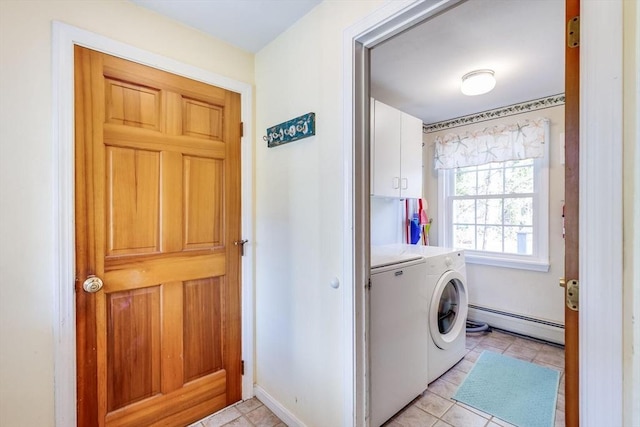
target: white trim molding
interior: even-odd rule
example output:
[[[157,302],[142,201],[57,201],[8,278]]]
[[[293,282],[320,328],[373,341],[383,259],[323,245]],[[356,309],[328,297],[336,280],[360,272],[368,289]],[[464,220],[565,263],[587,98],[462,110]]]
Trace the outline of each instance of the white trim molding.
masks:
[[[238,81],[165,57],[54,20],[52,24],[52,52],[53,122],[52,135],[54,151],[53,182],[53,217],[55,234],[53,253],[55,269],[53,279],[55,284],[54,331],[54,374],[55,424],[60,427],[76,425],[76,339],[74,280],[75,261],[74,226],[74,58],[73,48],[76,44],[236,92],[241,95],[241,119],[244,124],[244,135],[241,140],[242,221],[243,239],[249,240],[242,262],[242,357],[245,362],[245,371],[242,381],[242,399],[253,397],[254,365],[254,302],[253,285],[254,281],[253,254],[253,165],[252,152],[253,118],[252,114],[253,94],[251,84]]]
[[[610,425],[621,426],[623,397],[622,316],[623,310],[622,285],[622,172],[623,168],[622,141],[622,28],[622,0],[581,1],[580,80],[580,214],[579,247],[580,311],[579,316],[580,332],[580,422],[583,427]]]
[[[254,393],[257,398],[283,422],[289,427],[306,427],[306,425],[275,399],[261,387],[255,384],[254,389]]]

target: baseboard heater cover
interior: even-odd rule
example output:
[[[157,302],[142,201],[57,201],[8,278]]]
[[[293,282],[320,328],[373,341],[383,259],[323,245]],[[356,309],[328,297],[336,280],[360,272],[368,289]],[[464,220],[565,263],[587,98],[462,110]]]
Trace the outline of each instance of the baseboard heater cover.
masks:
[[[478,321],[486,323],[493,327],[544,340],[560,344],[564,344],[564,325],[559,323],[535,318],[527,316],[479,306],[470,303],[468,316],[469,320]]]

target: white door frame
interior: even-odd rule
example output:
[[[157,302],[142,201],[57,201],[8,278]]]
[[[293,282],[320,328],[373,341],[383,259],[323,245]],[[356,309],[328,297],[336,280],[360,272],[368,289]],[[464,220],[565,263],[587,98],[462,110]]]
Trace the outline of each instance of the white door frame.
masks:
[[[581,5],[580,114],[580,283],[580,417],[582,426],[622,425],[622,351],[622,120],[622,0],[594,1],[583,0]],[[345,380],[346,412],[344,425],[367,426],[367,363],[366,336],[368,315],[365,286],[369,278],[369,128],[369,76],[368,49],[433,14],[456,3],[458,0],[389,1],[372,14],[345,31],[344,38],[344,140],[352,142],[345,144],[344,158],[346,206],[345,223],[350,225],[350,233],[345,233],[345,276],[353,279],[353,285],[345,295],[345,348],[349,350]]]
[[[242,399],[253,397],[254,366],[253,257],[252,197],[253,170],[252,147],[253,123],[252,112],[252,88],[250,84],[238,81],[159,55],[54,20],[52,26],[53,148],[54,152],[53,201],[54,246],[53,250],[54,274],[52,279],[54,284],[54,377],[55,423],[59,427],[76,425],[76,340],[75,305],[74,174],[74,45],[79,45],[239,93],[241,97],[241,119],[244,124],[244,135],[241,140],[241,178],[242,182],[241,217],[242,238],[249,241],[241,261],[242,291],[242,357],[245,362],[245,371],[242,380]]]

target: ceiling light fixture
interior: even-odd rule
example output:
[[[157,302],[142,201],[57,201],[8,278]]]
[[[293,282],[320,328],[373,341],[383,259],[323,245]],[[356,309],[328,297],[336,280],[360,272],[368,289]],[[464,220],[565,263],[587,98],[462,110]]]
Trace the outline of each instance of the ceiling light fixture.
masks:
[[[466,95],[471,96],[483,94],[492,90],[496,86],[496,81],[493,70],[485,69],[477,70],[465,74],[462,78],[461,92]]]

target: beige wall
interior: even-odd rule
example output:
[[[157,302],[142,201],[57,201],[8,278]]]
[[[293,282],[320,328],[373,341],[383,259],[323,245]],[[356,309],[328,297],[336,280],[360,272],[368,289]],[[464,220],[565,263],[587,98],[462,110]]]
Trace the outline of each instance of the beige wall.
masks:
[[[460,133],[501,123],[508,124],[521,120],[545,117],[550,120],[550,141],[549,152],[550,156],[549,195],[549,242],[550,268],[548,273],[488,266],[468,263],[467,268],[469,303],[480,306],[564,324],[563,290],[558,285],[558,279],[564,275],[564,242],[562,236],[562,205],[564,197],[564,167],[561,163],[561,157],[564,146],[561,134],[564,130],[564,105],[550,108],[454,128],[431,133],[424,135],[425,147],[424,153],[425,193],[429,206],[429,215],[435,219],[430,232],[430,243],[437,246],[438,227],[437,220],[438,198],[438,174],[433,167],[434,141],[437,136],[449,133]]]
[[[313,425],[341,425],[344,418],[341,334],[342,291],[329,288],[329,280],[342,273],[343,251],[342,144],[342,37],[344,29],[374,9],[382,0],[342,2],[327,0],[256,56],[255,73],[257,106],[256,185],[256,368],[257,382],[303,422]],[[52,175],[51,20],[58,20],[243,82],[254,83],[254,56],[123,1],[94,1],[0,0],[0,426],[53,426],[53,340],[52,331],[54,283],[50,281],[53,271]],[[638,217],[637,210],[639,174],[635,167],[634,184],[625,188],[625,230],[635,230],[631,250],[625,242],[625,265],[633,267],[625,272],[625,296],[634,298],[636,319],[638,315]],[[317,113],[318,136],[268,150],[261,139],[264,128],[312,110]],[[638,420],[638,372],[632,368],[638,365],[638,355],[625,346],[625,374],[634,373],[634,384],[627,384],[626,419]],[[637,143],[637,126],[625,121],[627,151]],[[626,323],[625,340],[640,347],[637,329]],[[637,41],[625,47],[626,58],[637,55]],[[626,7],[636,8],[636,21],[631,23],[637,34],[638,19],[636,2],[626,1]],[[637,99],[632,101],[630,114],[637,114]],[[638,74],[637,58],[630,72]]]
[[[243,51],[124,1],[24,1],[2,0],[0,4],[0,309],[0,426],[54,426],[53,341],[53,300],[55,283],[50,280],[53,276],[54,226],[52,219],[53,199],[52,192],[54,148],[52,144],[52,58],[51,21],[58,20],[158,54],[250,84],[254,83],[254,55]]]
[[[343,282],[342,272],[346,254],[343,249],[345,204],[344,197],[343,155],[344,145],[351,142],[343,140],[343,31],[371,11],[379,1],[325,1],[256,55],[256,103],[257,107],[256,188],[256,362],[257,383],[307,426],[341,426],[348,408],[344,408],[343,288],[330,288],[330,280],[337,276]],[[274,148],[268,148],[261,138],[266,128],[309,112],[316,112],[317,135]]]

